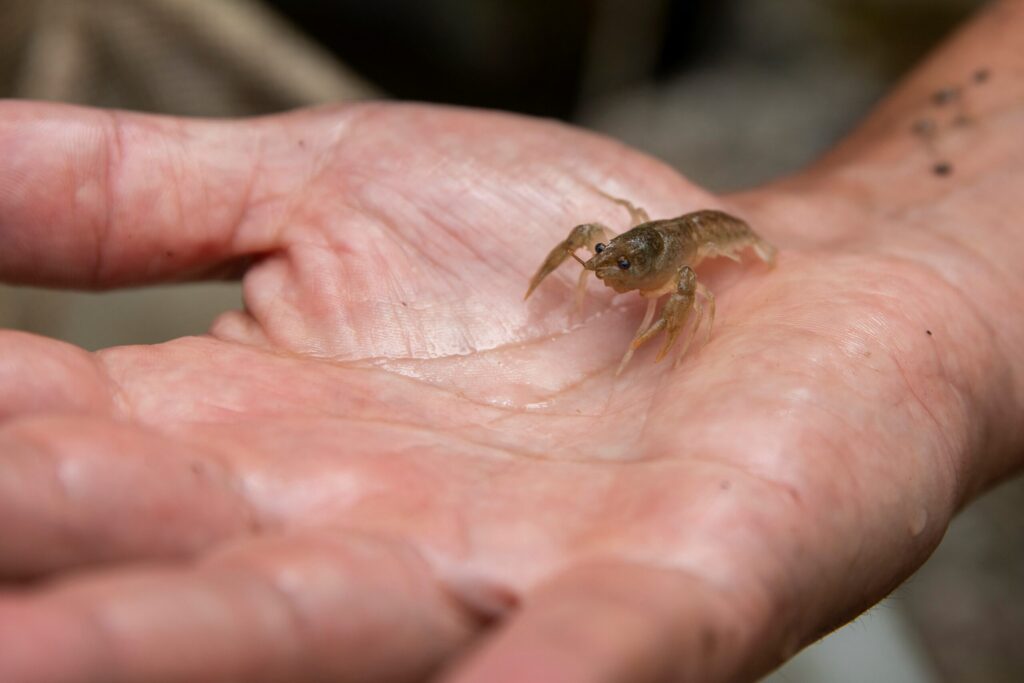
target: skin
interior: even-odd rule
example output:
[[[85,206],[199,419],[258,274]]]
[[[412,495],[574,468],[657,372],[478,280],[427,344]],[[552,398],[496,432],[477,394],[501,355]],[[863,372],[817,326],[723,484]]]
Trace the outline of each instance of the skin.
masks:
[[[447,683],[550,681],[565,683],[750,680],[881,598],[928,557],[958,507],[1022,466],[1024,447],[1024,289],[1021,182],[1024,178],[1024,2],[998,2],[927,63],[833,154],[801,175],[740,195],[715,197],[655,161],[613,142],[557,124],[492,113],[392,104],[323,109],[246,122],[185,121],[31,103],[0,103],[0,277],[7,282],[97,288],[243,272],[246,310],[218,318],[208,336],[89,353],[62,343],[7,330],[0,337],[0,678],[19,683],[109,681],[415,681],[430,674]],[[589,187],[632,199],[658,217],[715,207],[743,216],[780,252],[774,270],[717,260],[699,274],[719,296],[715,337],[673,372],[643,361],[614,378],[618,356],[639,319],[643,301],[602,305],[571,327],[565,320],[572,274],[558,272],[524,305],[521,294],[540,253],[583,217],[619,227],[622,209]],[[937,91],[982,66],[992,77],[969,92],[973,125],[939,128],[954,171],[940,178],[911,126]]]

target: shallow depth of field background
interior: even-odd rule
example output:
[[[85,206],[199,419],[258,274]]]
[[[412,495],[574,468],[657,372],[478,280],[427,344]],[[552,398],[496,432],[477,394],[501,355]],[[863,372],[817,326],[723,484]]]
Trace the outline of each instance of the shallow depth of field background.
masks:
[[[243,116],[332,101],[390,97],[498,108],[563,119],[614,136],[669,162],[692,179],[722,191],[745,187],[801,167],[849,130],[904,71],[982,3],[978,0],[249,0],[0,0],[0,96],[64,101],[186,115]],[[988,494],[959,517],[933,559],[893,596],[860,619],[806,651],[770,679],[775,683],[840,683],[869,680],[890,683],[1017,683],[1024,677],[1024,479]],[[152,343],[203,331],[218,312],[241,304],[240,287],[232,282],[95,294],[0,287],[0,326],[29,330],[95,349],[117,344]],[[954,83],[969,74],[949,74]]]

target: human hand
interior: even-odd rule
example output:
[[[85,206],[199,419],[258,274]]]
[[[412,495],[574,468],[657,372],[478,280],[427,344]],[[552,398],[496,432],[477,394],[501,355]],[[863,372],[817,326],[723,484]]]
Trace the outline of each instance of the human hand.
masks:
[[[998,295],[990,267],[949,243],[937,222],[950,207],[909,220],[889,204],[851,206],[845,170],[872,166],[905,145],[903,208],[927,206],[936,187],[906,141],[860,146],[859,160],[821,168],[789,183],[734,197],[714,197],[657,163],[606,140],[552,124],[493,114],[397,105],[369,105],[243,122],[188,122],[11,102],[0,107],[0,276],[9,281],[99,287],[244,271],[246,311],[223,315],[208,336],[93,353],[13,331],[0,334],[0,571],[11,580],[47,580],[0,597],[0,679],[14,681],[415,680],[443,665],[449,681],[563,681],[728,680],[755,676],[885,594],[928,556],[957,505],[1017,464],[1021,435],[1008,426],[1018,406],[993,404],[1020,372],[1003,350],[1024,335],[1019,319],[992,335],[986,307]],[[613,373],[643,305],[592,287],[585,318],[570,323],[572,267],[547,280],[525,305],[521,293],[538,262],[571,225],[591,219],[624,228],[625,213],[589,186],[636,201],[657,218],[717,205],[739,213],[782,250],[777,268],[715,263],[699,271],[720,302],[714,337],[672,373],[645,348],[619,379]],[[492,624],[494,637],[470,650]]]

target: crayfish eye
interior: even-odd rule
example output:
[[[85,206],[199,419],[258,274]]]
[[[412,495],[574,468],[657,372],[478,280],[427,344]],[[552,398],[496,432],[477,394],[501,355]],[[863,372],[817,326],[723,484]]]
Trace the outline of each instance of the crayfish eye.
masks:
[[[629,260],[624,257],[620,257],[617,262],[618,267],[623,270],[629,269],[631,264]]]
[[[602,243],[597,243],[594,248],[595,253],[599,254],[604,251],[605,247],[606,246]]]

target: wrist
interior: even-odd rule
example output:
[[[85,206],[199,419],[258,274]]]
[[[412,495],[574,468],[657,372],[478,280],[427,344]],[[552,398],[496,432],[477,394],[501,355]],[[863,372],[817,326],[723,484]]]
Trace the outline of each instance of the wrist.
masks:
[[[853,253],[871,253],[901,272],[915,272],[914,310],[907,312],[928,338],[928,347],[913,343],[914,352],[930,359],[917,370],[919,391],[923,405],[939,396],[961,404],[963,419],[956,424],[942,423],[935,427],[964,440],[959,497],[964,499],[1024,465],[1024,335],[1024,233],[1019,218],[1024,212],[1024,57],[1019,48],[1024,29],[1024,3],[1020,0],[996,1],[913,74],[857,131],[807,172],[733,199],[769,234],[791,235],[790,248],[828,246]]]
[[[784,235],[783,251],[812,254],[822,248],[849,253],[852,258],[867,256],[873,265],[863,271],[862,286],[865,294],[883,291],[883,300],[893,302],[877,315],[891,315],[887,345],[896,354],[907,385],[907,400],[921,403],[921,410],[933,416],[918,423],[919,429],[939,431],[952,447],[955,489],[951,494],[962,503],[1024,465],[1024,355],[1024,319],[1019,302],[1024,301],[1024,281],[1001,265],[1013,249],[983,249],[955,233],[967,224],[983,235],[1003,229],[999,221],[964,223],[964,213],[970,213],[971,190],[947,193],[945,201],[906,201],[914,192],[913,184],[901,204],[864,190],[876,169],[859,160],[823,173],[819,171],[730,198],[740,212],[768,236]]]

